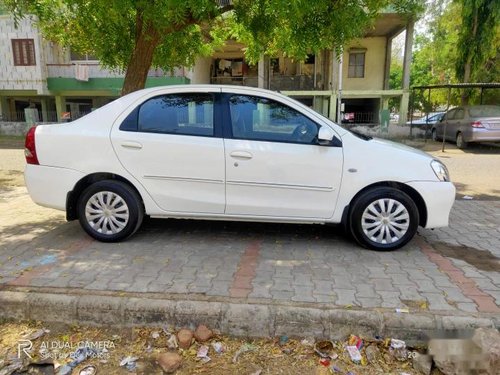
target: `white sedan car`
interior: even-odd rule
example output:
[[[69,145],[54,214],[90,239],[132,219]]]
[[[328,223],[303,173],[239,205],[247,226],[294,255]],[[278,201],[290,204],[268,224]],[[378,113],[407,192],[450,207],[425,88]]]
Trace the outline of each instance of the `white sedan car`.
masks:
[[[456,192],[444,165],[427,154],[395,143],[368,138],[348,131],[291,98],[272,92],[255,88],[207,85],[186,85],[146,89],[124,96],[76,121],[62,124],[37,126],[28,132],[26,140],[26,185],[33,200],[41,205],[65,211],[68,220],[78,219],[84,230],[95,239],[106,242],[123,240],[137,231],[145,215],[157,218],[179,218],[300,223],[343,223],[359,244],[372,249],[389,250],[402,247],[413,237],[419,225],[427,228],[446,227]]]

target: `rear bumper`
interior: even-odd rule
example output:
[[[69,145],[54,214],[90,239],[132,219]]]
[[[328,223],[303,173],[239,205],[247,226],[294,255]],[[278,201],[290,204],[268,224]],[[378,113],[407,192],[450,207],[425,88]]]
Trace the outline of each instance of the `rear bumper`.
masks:
[[[72,190],[78,181],[85,176],[83,173],[70,169],[28,164],[24,173],[26,185],[29,193],[34,202],[42,206],[53,208],[64,211],[66,208],[66,203],[67,193]]]
[[[496,142],[500,141],[500,129],[486,129],[478,128],[470,132],[468,139],[465,140],[468,142]]]
[[[406,183],[420,193],[425,203],[427,211],[427,220],[425,228],[435,228],[448,226],[450,212],[454,202],[456,190],[452,182],[409,182],[411,183]]]

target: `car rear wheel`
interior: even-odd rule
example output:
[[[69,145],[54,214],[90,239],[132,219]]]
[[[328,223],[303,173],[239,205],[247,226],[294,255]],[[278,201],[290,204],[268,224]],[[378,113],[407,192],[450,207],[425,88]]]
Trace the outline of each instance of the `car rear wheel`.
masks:
[[[97,240],[104,242],[115,242],[123,240],[135,233],[142,223],[144,212],[141,200],[137,193],[128,185],[122,182],[113,180],[103,180],[95,183],[88,187],[81,195],[78,202],[78,215],[79,221],[83,229],[92,237]]]
[[[403,246],[411,240],[415,234],[417,230],[419,222],[419,212],[413,200],[407,194],[400,190],[394,188],[384,187],[378,187],[365,192],[354,202],[350,211],[349,223],[351,232],[356,241],[364,247],[376,250],[394,250]]]
[[[456,144],[459,149],[463,149],[467,148],[468,144],[463,138],[463,137],[462,133],[458,133],[456,137]]]

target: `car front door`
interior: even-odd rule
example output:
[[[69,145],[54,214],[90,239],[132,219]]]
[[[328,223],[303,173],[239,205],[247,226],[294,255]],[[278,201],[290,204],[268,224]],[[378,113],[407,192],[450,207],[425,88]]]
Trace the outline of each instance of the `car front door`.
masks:
[[[224,136],[226,167],[226,215],[245,215],[257,217],[304,218],[330,218],[333,214],[341,180],[343,161],[343,154],[340,140],[336,145],[320,146],[317,137],[320,125],[294,107],[293,103],[286,103],[266,97],[250,95],[233,90],[223,95],[226,111],[225,132]]]
[[[214,105],[219,88],[202,92],[169,93],[149,98],[136,107],[120,124],[115,124],[111,135],[113,146],[121,163],[146,189],[160,208],[167,212],[223,214],[225,206],[225,186],[224,147],[220,129],[214,120]]]

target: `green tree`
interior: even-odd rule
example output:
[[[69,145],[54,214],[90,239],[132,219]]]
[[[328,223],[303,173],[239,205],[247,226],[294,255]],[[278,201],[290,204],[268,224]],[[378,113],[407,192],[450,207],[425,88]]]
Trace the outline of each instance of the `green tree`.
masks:
[[[486,32],[492,39],[488,41],[480,41],[479,33],[484,26],[477,25],[476,35],[479,39],[473,41],[466,47],[460,45],[468,36],[467,21],[463,17],[463,5],[467,0],[446,1],[436,0],[431,3],[425,18],[427,22],[427,29],[425,33],[417,35],[415,39],[415,49],[411,72],[411,86],[467,82],[498,82],[500,78],[499,68],[500,44],[500,28],[498,19],[498,2],[490,1],[489,5],[491,12],[497,15],[492,17],[497,19],[493,25],[486,23],[485,27],[491,28]],[[415,93],[415,108],[428,108],[433,110],[440,105],[447,102],[447,90],[432,90],[430,103],[426,92]],[[451,92],[451,105],[457,105],[462,101],[472,100],[477,102],[479,98],[479,90],[466,92],[456,89]],[[495,102],[500,94],[497,90],[488,90],[483,97],[483,102]],[[470,59],[469,71],[465,77],[465,56],[469,56],[470,49],[475,57]],[[483,3],[482,0],[475,3]]]
[[[466,83],[470,82],[478,73],[487,68],[486,63],[492,58],[496,58],[498,54],[498,35],[500,32],[500,3],[496,0],[455,0],[461,4],[461,27],[457,44],[456,75],[462,82]],[[467,104],[470,94],[469,90],[464,90],[462,97],[463,104]],[[491,46],[495,38],[497,43],[496,48],[492,50]]]
[[[279,50],[291,57],[302,59],[309,53],[326,48],[339,50],[351,39],[362,35],[382,7],[393,1],[401,12],[413,12],[423,0],[365,0],[360,2],[348,0],[318,0],[312,1],[298,0],[3,0],[17,19],[26,15],[37,16],[34,20],[45,38],[82,53],[93,53],[105,67],[126,71],[122,95],[144,87],[148,71],[152,66],[168,70],[180,66],[192,66],[196,56],[209,54],[227,38],[235,38],[247,43],[246,58],[255,63],[262,53],[272,54]]]

